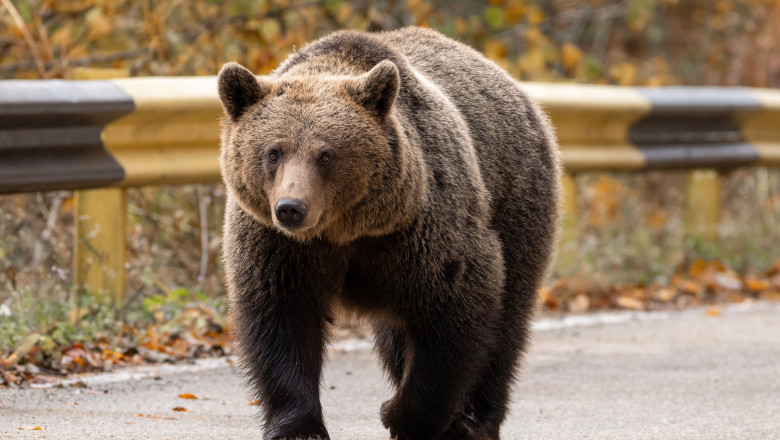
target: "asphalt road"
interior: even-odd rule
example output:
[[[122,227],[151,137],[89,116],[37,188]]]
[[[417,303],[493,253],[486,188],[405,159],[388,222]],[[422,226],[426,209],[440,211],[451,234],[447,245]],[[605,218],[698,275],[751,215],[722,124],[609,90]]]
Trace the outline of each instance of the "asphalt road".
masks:
[[[760,303],[728,307],[720,316],[706,316],[704,308],[665,315],[611,315],[540,322],[521,382],[516,386],[511,412],[501,434],[505,439],[780,439],[780,303]],[[190,439],[261,438],[254,407],[248,404],[238,375],[224,359],[189,366],[148,367],[84,379],[88,386],[22,390],[0,389],[0,438],[90,439]],[[378,419],[379,406],[390,394],[369,350],[360,349],[346,353],[332,350],[322,391],[327,423],[333,439],[387,440],[388,436]],[[193,393],[198,400],[179,399],[178,394]],[[183,407],[187,411],[175,412],[173,407]]]

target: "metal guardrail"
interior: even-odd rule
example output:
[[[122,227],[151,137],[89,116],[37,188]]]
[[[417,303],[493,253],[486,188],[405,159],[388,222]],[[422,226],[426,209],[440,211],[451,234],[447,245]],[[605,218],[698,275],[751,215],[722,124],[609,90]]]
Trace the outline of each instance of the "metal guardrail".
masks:
[[[526,83],[524,87],[544,105],[557,129],[566,171],[608,170],[687,169],[706,168],[727,169],[745,165],[780,167],[780,90],[740,88],[692,87],[647,88],[587,85]]]
[[[0,81],[0,194],[49,190],[76,189],[76,223],[78,247],[74,263],[74,282],[96,289],[105,289],[120,297],[124,295],[124,228],[126,216],[126,187],[150,185],[219,182],[219,120],[222,110],[217,96],[216,77],[153,77],[87,81],[25,80]],[[780,167],[780,90],[702,87],[640,88],[590,85],[523,83],[526,90],[542,103],[556,126],[566,175],[564,184],[568,194],[564,209],[571,214],[576,210],[573,173],[593,170],[638,171],[654,169],[706,169],[691,175],[689,190],[699,195],[690,199],[689,210],[701,218],[707,229],[712,229],[719,212],[719,183],[716,172],[746,165]]]
[[[115,186],[119,187],[219,181],[218,157],[220,104],[216,94],[216,77],[156,77],[91,81],[0,80],[0,193]],[[572,172],[588,170],[638,170],[672,168],[709,168],[726,169],[744,165],[780,166],[780,90],[737,88],[637,88],[589,85],[524,83],[525,88],[545,106],[557,128],[565,169]]]

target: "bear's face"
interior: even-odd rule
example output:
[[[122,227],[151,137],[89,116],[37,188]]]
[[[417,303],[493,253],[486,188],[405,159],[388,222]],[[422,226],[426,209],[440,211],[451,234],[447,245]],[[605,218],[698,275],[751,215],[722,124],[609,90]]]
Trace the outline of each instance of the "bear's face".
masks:
[[[376,175],[386,168],[392,156],[388,120],[399,86],[398,70],[392,62],[384,61],[369,72],[360,76],[342,77],[312,75],[273,80],[257,79],[246,69],[235,63],[226,64],[218,76],[219,95],[226,112],[222,141],[221,164],[224,181],[241,206],[259,220],[297,239],[304,241],[342,227],[345,217],[359,215],[356,208],[365,198]],[[345,223],[354,224],[355,218]]]

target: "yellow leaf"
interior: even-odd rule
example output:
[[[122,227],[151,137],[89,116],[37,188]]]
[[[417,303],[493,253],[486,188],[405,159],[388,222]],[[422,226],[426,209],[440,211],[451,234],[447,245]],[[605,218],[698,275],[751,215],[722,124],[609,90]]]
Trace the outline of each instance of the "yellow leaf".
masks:
[[[658,87],[663,86],[667,84],[666,78],[663,76],[657,75],[655,75],[651,77],[646,81],[646,86],[653,87]]]
[[[535,25],[541,23],[545,19],[545,15],[543,11],[539,7],[535,5],[529,5],[526,14],[528,22]]]
[[[520,21],[525,13],[525,6],[521,4],[513,5],[506,8],[505,15],[506,19],[509,24],[514,24]]]
[[[187,409],[183,407],[178,406],[173,408],[173,411],[178,412],[186,412],[187,410]]]
[[[343,3],[340,7],[337,16],[337,20],[339,23],[343,23],[347,21],[348,18],[353,15],[353,12],[351,6],[346,3]]]
[[[507,48],[505,44],[501,41],[497,39],[491,39],[486,41],[484,45],[484,55],[489,58],[495,60],[500,60],[506,58],[507,52]]]
[[[725,266],[722,262],[716,260],[710,262],[710,266],[716,270],[716,271],[723,272],[727,271],[726,267]]]
[[[637,69],[635,65],[625,62],[614,66],[610,68],[610,75],[619,85],[626,86],[635,85]]]
[[[99,7],[94,7],[85,15],[85,21],[88,26],[90,39],[99,39],[110,33],[113,28],[112,23]]]
[[[768,281],[760,279],[751,276],[745,277],[745,283],[748,289],[752,291],[760,291],[765,290],[770,288],[770,285]]]
[[[265,19],[260,26],[260,32],[264,39],[268,42],[274,42],[279,35],[281,29],[279,24],[277,20],[271,19]]]
[[[564,66],[568,71],[579,65],[583,58],[583,54],[581,50],[575,45],[571,43],[565,43],[561,49],[561,54]]]
[[[544,37],[541,31],[536,27],[532,27],[527,29],[525,33],[525,37],[526,41],[530,44],[538,43],[543,41]]]
[[[707,316],[719,316],[722,312],[722,311],[721,307],[717,306],[713,306],[708,309],[705,314]]]
[[[198,399],[196,396],[190,393],[183,393],[185,394],[181,394],[177,397],[184,399]]]
[[[72,31],[72,27],[69,23],[58,29],[51,35],[50,40],[53,46],[58,47],[62,47],[66,48],[70,45],[73,32]]]
[[[537,49],[532,49],[525,52],[519,59],[519,66],[523,72],[529,74],[532,78],[543,73],[545,69],[545,62],[543,53]]]
[[[466,21],[461,17],[457,16],[454,21],[455,29],[457,34],[460,35],[464,35],[467,33],[468,29],[468,25]]]

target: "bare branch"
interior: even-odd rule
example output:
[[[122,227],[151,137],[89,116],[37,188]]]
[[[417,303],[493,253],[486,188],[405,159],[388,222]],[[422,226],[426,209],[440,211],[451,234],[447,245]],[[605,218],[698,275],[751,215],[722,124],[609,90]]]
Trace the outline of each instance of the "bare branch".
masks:
[[[32,36],[26,26],[20,14],[10,0],[0,0],[1,3],[6,7],[15,23],[22,33],[34,59],[35,65],[41,78],[45,77],[46,69],[43,60]]]

